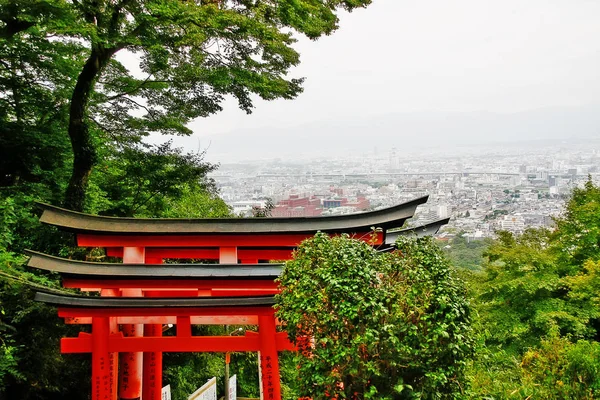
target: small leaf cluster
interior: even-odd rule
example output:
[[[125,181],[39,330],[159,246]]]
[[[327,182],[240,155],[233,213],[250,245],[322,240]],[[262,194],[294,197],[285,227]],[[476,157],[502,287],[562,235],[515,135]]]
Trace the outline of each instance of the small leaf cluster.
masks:
[[[379,253],[365,242],[345,236],[331,237],[319,232],[315,237],[302,243],[297,250],[293,260],[288,262],[280,278],[281,293],[277,298],[277,313],[291,339],[300,348],[297,357],[299,382],[298,395],[313,398],[391,399],[414,398],[461,398],[464,394],[463,370],[472,352],[469,309],[462,282],[455,277],[439,248],[428,238],[400,238],[395,253]]]

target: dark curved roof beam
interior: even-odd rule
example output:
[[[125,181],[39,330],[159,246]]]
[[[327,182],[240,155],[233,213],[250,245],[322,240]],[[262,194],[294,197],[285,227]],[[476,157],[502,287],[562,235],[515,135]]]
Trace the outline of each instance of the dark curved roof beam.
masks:
[[[430,223],[423,225],[392,232],[389,231],[386,233],[385,242],[386,245],[393,245],[396,241],[399,236],[415,235],[418,237],[429,236],[437,234],[440,228],[445,225],[449,222],[450,218],[447,218],[435,221]]]
[[[206,234],[272,234],[277,233],[284,234],[305,233],[321,231],[335,233],[345,232],[370,231],[373,226],[385,229],[401,226],[405,220],[412,217],[418,205],[423,204],[427,201],[428,195],[395,206],[375,211],[337,216],[282,218],[248,218],[244,219],[236,218],[212,219],[167,219],[123,218],[98,216],[75,212],[46,204],[38,203],[43,210],[40,221],[47,224],[79,233],[87,233],[119,235],[127,234],[148,235],[155,235],[176,234],[183,235]]]
[[[80,289],[87,292],[98,292],[103,289],[122,289],[133,288],[140,289],[144,291],[159,291],[162,297],[182,297],[182,295],[174,295],[168,294],[180,291],[187,291],[190,296],[195,291],[195,296],[208,295],[206,291],[210,292],[211,296],[219,296],[219,294],[232,293],[238,297],[241,293],[246,295],[253,291],[267,291],[271,294],[278,289],[277,283],[272,279],[195,279],[191,278],[181,279],[165,279],[167,278],[154,279],[150,278],[146,279],[134,278],[136,279],[106,279],[106,277],[94,277],[68,276],[62,275],[62,287]]]
[[[119,309],[129,310],[134,309],[141,309],[138,313],[134,310],[120,315],[142,316],[147,315],[183,315],[176,311],[168,311],[164,309],[223,309],[218,312],[224,315],[244,315],[243,308],[264,307],[271,308],[275,303],[274,296],[232,297],[194,297],[172,298],[147,298],[125,297],[103,297],[60,295],[42,292],[37,292],[34,300],[60,307],[72,308],[95,309],[101,312],[107,312],[114,316],[119,316],[118,312],[110,312]],[[144,309],[152,309],[156,311],[143,312]],[[78,316],[76,315],[62,315],[58,316]],[[193,315],[202,315],[201,312]]]
[[[26,253],[31,256],[27,265],[30,267],[73,276],[98,277],[105,279],[123,279],[127,278],[136,279],[194,278],[215,279],[275,279],[281,274],[282,264],[158,264],[135,264],[101,263],[69,260],[27,250]]]

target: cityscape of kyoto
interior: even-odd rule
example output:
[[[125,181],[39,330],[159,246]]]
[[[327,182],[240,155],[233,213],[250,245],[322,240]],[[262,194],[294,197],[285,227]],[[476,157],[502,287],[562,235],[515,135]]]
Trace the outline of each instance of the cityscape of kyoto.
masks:
[[[381,0],[1,0],[0,5],[0,400],[600,400],[600,1],[487,0],[429,1]]]

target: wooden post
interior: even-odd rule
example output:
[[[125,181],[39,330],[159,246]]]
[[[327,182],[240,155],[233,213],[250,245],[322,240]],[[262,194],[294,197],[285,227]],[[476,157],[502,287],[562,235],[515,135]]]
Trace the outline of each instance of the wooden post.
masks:
[[[140,400],[142,396],[143,362],[143,353],[139,352],[133,353],[120,353],[119,388],[119,398],[122,400]],[[145,248],[141,247],[124,247],[123,252],[123,264],[143,264],[145,261]],[[143,336],[144,331],[143,324],[124,324],[122,327],[122,332],[124,336]],[[122,297],[142,297],[142,289],[121,289]]]
[[[108,317],[94,317],[92,321],[92,400],[103,400],[110,399],[111,392],[110,377],[110,359],[108,351],[109,321]]]
[[[274,313],[266,315],[259,315],[259,331],[260,353],[261,380],[263,400],[281,400],[281,393],[280,380],[277,349],[276,344],[276,327]]]
[[[117,400],[118,380],[118,366],[119,354],[114,352],[109,354],[109,366],[110,378],[109,376],[110,384],[110,392],[111,394],[109,398],[111,400]],[[109,317],[109,334],[115,334],[119,332],[118,323],[117,325],[116,317]],[[118,297],[119,295],[118,291],[114,289],[101,289],[101,296],[106,297]]]
[[[237,247],[220,247],[219,254],[219,263],[222,264],[237,264],[238,260]]]
[[[143,358],[143,388],[142,399],[147,400],[161,400],[162,378],[162,352],[158,351],[153,352],[145,352]],[[162,336],[162,324],[146,324],[144,327],[144,336],[149,337],[158,337]]]
[[[163,355],[161,351],[155,351],[153,352],[145,352],[143,356],[143,375],[142,400],[161,400],[162,380],[162,363]],[[162,337],[162,324],[144,324],[144,336],[153,337]],[[163,264],[162,258],[150,258],[146,257],[145,261],[149,264]],[[151,297],[160,296],[160,292],[145,292],[145,297]]]

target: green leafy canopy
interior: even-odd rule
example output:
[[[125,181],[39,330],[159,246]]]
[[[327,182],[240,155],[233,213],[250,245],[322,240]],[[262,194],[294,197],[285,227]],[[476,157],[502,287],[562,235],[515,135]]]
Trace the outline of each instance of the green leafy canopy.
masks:
[[[98,162],[97,140],[114,142],[119,144],[136,143],[151,133],[188,135],[192,132],[186,125],[192,120],[219,112],[224,99],[229,96],[236,98],[240,108],[250,113],[255,96],[266,100],[295,98],[301,91],[302,78],[288,77],[289,69],[299,63],[299,54],[292,48],[294,30],[313,39],[332,33],[337,27],[337,9],[350,10],[370,4],[371,0],[208,0],[198,1],[162,0],[81,0],[77,1],[55,0],[1,0],[0,5],[0,46],[7,44],[24,48],[33,44],[49,50],[40,54],[55,54],[55,67],[51,68],[53,63],[5,64],[5,71],[16,71],[10,76],[19,77],[29,71],[35,75],[41,71],[52,71],[63,78],[70,90],[62,95],[68,110],[68,123],[63,126],[73,148],[73,171],[65,194],[65,205],[82,212],[90,174]],[[115,56],[124,50],[134,54],[140,59],[140,74],[134,74]],[[40,87],[47,82],[34,82]],[[12,90],[18,98],[21,92]]]

